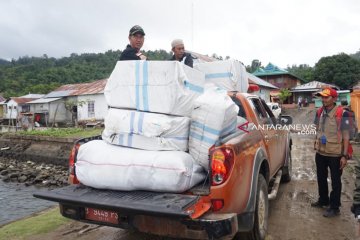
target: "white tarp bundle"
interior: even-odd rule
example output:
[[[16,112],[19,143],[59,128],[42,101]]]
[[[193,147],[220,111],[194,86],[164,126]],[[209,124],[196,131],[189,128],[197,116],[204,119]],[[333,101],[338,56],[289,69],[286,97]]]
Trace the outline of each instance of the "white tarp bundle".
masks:
[[[203,92],[205,80],[204,73],[189,67],[177,61],[118,61],[106,84],[104,92],[106,100],[109,106],[119,108],[126,108],[149,112],[161,113],[182,116],[190,116],[192,107],[193,100]]]
[[[123,190],[127,191],[136,190],[141,190],[167,192],[184,192],[203,180],[205,177],[203,170],[193,159],[188,153],[180,151],[149,151],[123,147],[108,144],[104,141],[100,140],[94,140],[80,146],[77,157],[76,168],[76,175],[80,182],[88,186],[101,189]]]
[[[178,117],[146,112],[141,112],[133,110],[127,110],[110,108],[106,117],[105,118],[105,128],[102,135],[103,140],[112,144],[148,150],[173,150],[188,151],[188,139],[190,124],[190,118],[186,117]]]
[[[209,167],[209,158],[208,160],[209,148],[220,138],[226,136],[236,131],[237,120],[237,116],[239,109],[237,105],[230,98],[225,90],[215,87],[204,90],[204,94],[197,98],[194,104],[194,108],[192,112],[191,119],[189,142],[189,150],[191,155],[200,165],[206,169]]]
[[[224,61],[216,61],[212,62],[200,63],[194,66],[195,69],[197,69],[205,74],[205,87],[214,85],[218,87],[222,88],[228,91],[232,91],[247,92],[249,87],[247,73],[245,68],[241,62],[234,60],[226,60]]]

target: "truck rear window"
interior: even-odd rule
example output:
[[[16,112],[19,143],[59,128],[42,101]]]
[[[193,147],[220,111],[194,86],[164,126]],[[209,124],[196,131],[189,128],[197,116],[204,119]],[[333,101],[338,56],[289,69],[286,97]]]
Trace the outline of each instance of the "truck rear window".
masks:
[[[243,106],[239,99],[236,99],[238,98],[232,96],[231,98],[233,101],[239,108],[238,116],[242,117],[246,119],[246,114]]]

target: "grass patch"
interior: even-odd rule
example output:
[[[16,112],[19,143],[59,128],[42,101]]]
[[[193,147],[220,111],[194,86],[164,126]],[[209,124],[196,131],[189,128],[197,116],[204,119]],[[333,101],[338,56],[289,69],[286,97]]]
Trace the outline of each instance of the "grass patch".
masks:
[[[97,135],[100,135],[103,129],[97,128],[81,129],[83,128],[50,128],[46,129],[25,131],[23,131],[16,133],[20,135],[33,136],[38,136],[61,137],[65,138],[70,137],[78,138],[89,137]]]
[[[70,220],[63,217],[59,212],[59,208],[57,207],[44,212],[42,214],[32,217],[13,222],[0,228],[0,239],[13,239],[20,240],[33,235],[42,234],[50,232],[56,229],[60,226],[70,221]]]

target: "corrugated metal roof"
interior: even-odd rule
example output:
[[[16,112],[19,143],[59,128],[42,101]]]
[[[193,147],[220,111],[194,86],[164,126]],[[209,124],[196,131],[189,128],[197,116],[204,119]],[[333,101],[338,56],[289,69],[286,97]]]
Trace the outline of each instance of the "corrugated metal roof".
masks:
[[[45,94],[33,94],[29,93],[29,94],[22,96],[19,97],[22,98],[32,98],[36,99],[37,98],[41,98],[45,96]]]
[[[65,91],[55,91],[57,90],[53,91],[44,96],[44,98],[54,98],[63,97],[70,96],[70,94],[74,91],[69,90]]]
[[[335,85],[321,82],[317,81],[312,81],[298,86],[297,86],[291,89],[291,92],[295,92],[312,91],[316,91],[322,89],[322,87],[329,86],[338,90],[340,89]]]
[[[27,98],[15,97],[10,98],[17,103],[20,104],[28,103],[29,102],[38,99],[36,98]]]
[[[36,104],[47,103],[59,100],[60,99],[62,98],[41,98],[33,101],[28,102],[28,104]]]
[[[102,93],[104,92],[105,84],[106,86],[107,79],[101,79],[103,80],[98,80],[93,82],[87,83],[73,84],[69,84],[63,85],[46,95],[45,98],[54,97],[76,96],[82,95],[86,95]]]
[[[270,83],[269,83],[264,80],[259,78],[252,74],[248,73],[248,75],[249,83],[253,83],[258,85],[261,86],[270,88],[274,89],[278,89],[279,88],[275,86]]]
[[[0,102],[1,102],[5,101],[5,97],[4,99],[0,94]]]

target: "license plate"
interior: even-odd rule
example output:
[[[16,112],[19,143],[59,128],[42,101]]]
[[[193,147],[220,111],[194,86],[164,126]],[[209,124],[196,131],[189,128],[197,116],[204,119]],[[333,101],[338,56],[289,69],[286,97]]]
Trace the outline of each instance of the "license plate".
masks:
[[[118,214],[115,212],[105,210],[90,208],[85,208],[85,219],[95,221],[108,223],[117,224],[119,223],[118,218]]]

